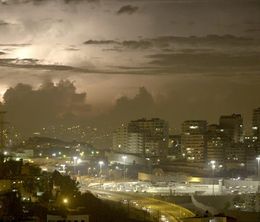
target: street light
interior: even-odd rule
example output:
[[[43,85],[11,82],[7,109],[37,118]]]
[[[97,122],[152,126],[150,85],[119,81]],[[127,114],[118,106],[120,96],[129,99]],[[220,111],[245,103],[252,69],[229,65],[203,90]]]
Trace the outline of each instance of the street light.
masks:
[[[124,162],[124,180],[126,180],[126,162],[127,156],[122,156],[122,158]]]
[[[103,164],[104,166],[104,161],[99,161],[98,163],[100,168],[100,172],[99,173],[101,177],[102,169]]]
[[[259,179],[260,177],[260,156],[258,156],[257,158],[256,156],[257,164],[258,164],[257,169],[257,174]]]
[[[67,205],[69,201],[67,200],[69,199],[65,198],[64,197],[63,202],[66,206]]]
[[[215,163],[216,165],[216,161],[215,160],[211,160],[210,163],[212,171],[212,193],[214,196],[214,172],[216,167]]]

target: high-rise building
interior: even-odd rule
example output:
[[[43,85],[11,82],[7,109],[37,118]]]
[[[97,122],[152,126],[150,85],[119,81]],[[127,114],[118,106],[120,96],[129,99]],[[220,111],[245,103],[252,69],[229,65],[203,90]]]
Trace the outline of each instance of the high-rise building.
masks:
[[[129,152],[135,154],[141,154],[142,156],[143,152],[143,148],[144,142],[142,133],[136,132],[128,132],[127,143],[127,150],[125,151],[126,153]]]
[[[145,157],[165,157],[168,151],[168,147],[169,127],[167,122],[161,119],[157,118],[146,120],[148,119],[141,119],[132,121],[118,129],[114,132],[113,137],[113,150],[119,152],[129,153],[141,155]]]
[[[218,125],[210,125],[209,127],[208,125],[207,142],[207,161],[209,162],[212,160],[216,161],[219,165],[221,165],[227,169],[243,169],[244,166],[245,168],[246,160],[246,149],[244,144],[242,143],[235,143],[231,135],[226,131]]]
[[[181,144],[183,156],[185,156],[188,161],[189,161],[200,163],[205,163],[206,143],[207,125],[207,121],[201,120],[188,120],[183,123],[182,126]]]
[[[243,119],[241,115],[242,114],[231,114],[233,115],[229,115],[221,116],[219,120],[219,124],[225,136],[226,144],[224,148],[225,156],[225,164],[226,170],[246,170],[246,149],[244,143],[243,145],[244,140],[243,129]]]
[[[231,114],[233,115],[221,116],[219,122],[220,127],[224,130],[225,134],[231,139],[232,143],[238,143],[243,142],[243,119],[241,115],[239,114]]]
[[[226,137],[223,131],[223,129],[221,129],[219,125],[217,125],[213,124],[215,125],[210,125],[208,126],[207,139],[207,161],[209,162],[213,160],[217,162],[218,163],[223,163],[225,159],[225,149],[228,144],[227,138]]]
[[[143,152],[144,156],[148,157],[157,156],[166,156],[168,151],[168,145],[169,127],[167,122],[161,119],[157,118],[146,120],[148,119],[141,119],[133,121],[132,121],[128,124],[128,128],[129,132],[134,133],[138,133],[142,134],[144,147]]]
[[[244,138],[244,142],[243,144],[245,148],[246,158],[246,168],[248,172],[252,173],[256,172],[256,164],[257,150],[254,142],[253,141],[253,136],[245,136]]]
[[[119,128],[114,131],[113,136],[113,148],[111,148],[115,151],[124,153],[127,152],[128,148],[128,132],[127,125],[122,124]]]

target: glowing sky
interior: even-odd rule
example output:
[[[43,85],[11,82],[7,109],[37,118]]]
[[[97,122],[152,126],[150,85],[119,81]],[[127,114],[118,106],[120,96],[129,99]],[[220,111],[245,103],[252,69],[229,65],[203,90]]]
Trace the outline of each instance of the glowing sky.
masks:
[[[260,106],[260,2],[256,0],[124,0],[2,0],[0,4],[0,97],[9,87],[13,87],[19,83],[31,84],[35,90],[45,81],[52,81],[57,82],[62,79],[68,79],[75,84],[77,92],[87,92],[86,103],[92,107],[89,112],[89,116],[110,112],[116,108],[117,102],[122,96],[126,96],[133,100],[138,93],[139,88],[144,86],[153,97],[154,103],[154,115],[168,119],[173,126],[177,128],[184,119],[205,119],[215,123],[220,115],[236,112],[243,114],[246,121],[250,122],[252,109]],[[143,115],[141,106],[140,113],[128,118],[132,118]]]

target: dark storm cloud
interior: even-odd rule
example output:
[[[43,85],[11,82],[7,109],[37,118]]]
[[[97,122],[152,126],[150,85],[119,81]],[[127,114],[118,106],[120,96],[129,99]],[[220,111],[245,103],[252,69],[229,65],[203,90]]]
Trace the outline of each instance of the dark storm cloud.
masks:
[[[90,110],[90,106],[86,102],[86,93],[77,93],[76,88],[72,82],[68,81],[60,81],[57,85],[51,82],[47,82],[41,85],[40,89],[33,89],[32,86],[24,84],[19,84],[13,88],[9,88],[4,95],[4,109],[8,111],[8,118],[12,120],[12,124],[24,132],[29,133],[46,126],[50,124],[61,123],[70,123],[86,116]]]
[[[124,5],[126,6],[122,6],[117,12],[118,15],[124,14],[128,14],[130,15],[135,13],[139,8],[136,6],[128,5]]]
[[[126,74],[143,74],[147,75],[162,74],[169,74],[174,75],[184,73],[196,74],[198,73],[220,75],[227,74],[232,75],[240,73],[256,73],[260,67],[258,59],[260,55],[260,41],[256,39],[226,35],[222,36],[216,35],[210,35],[202,37],[193,36],[189,37],[165,36],[154,38],[147,38],[136,40],[126,40],[122,41],[109,39],[107,40],[86,40],[83,45],[93,47],[98,46],[103,51],[111,51],[117,53],[126,53],[128,52],[135,53],[137,57],[145,62],[138,62],[132,67],[126,64],[122,65],[107,65],[101,68],[100,65],[86,65],[86,61],[82,61],[82,65],[61,65],[41,63],[41,60],[28,58],[22,59],[13,59],[4,58],[0,59],[0,66],[22,68],[45,70],[59,70],[70,71],[80,73]],[[82,48],[73,45],[64,49],[69,53],[88,51],[88,48]],[[0,46],[5,47],[14,47],[18,48],[28,46],[26,45],[5,44]],[[98,57],[106,60],[109,54],[103,54]]]
[[[115,44],[113,45],[129,48],[149,48],[153,47],[164,48],[169,48],[175,45],[183,45],[196,47],[205,46],[211,47],[218,46],[242,46],[246,47],[254,45],[258,46],[260,42],[258,39],[239,37],[231,35],[208,35],[203,37],[195,36],[186,37],[178,36],[163,36],[155,38],[148,38],[137,40],[115,41],[117,40],[88,40],[83,43],[89,45],[102,45]]]
[[[260,52],[260,40],[251,38],[239,37],[231,35],[225,35],[221,36],[217,35],[208,35],[203,37],[193,36],[187,37],[169,36],[165,36],[154,38],[148,38],[136,40],[127,40],[123,41],[111,40],[89,40],[84,43],[88,45],[102,45],[104,51],[114,51],[120,53],[131,51],[136,53],[138,56],[143,55],[147,62],[144,63],[137,66],[114,66],[114,68],[119,68],[122,73],[129,74],[170,74],[172,75],[185,73],[194,74],[219,75],[235,75],[243,73],[256,74],[260,68],[259,60]]]
[[[121,41],[111,40],[89,40],[84,42],[85,45],[115,45],[116,48],[114,48],[115,50],[119,48],[118,47],[124,48],[135,49],[146,49],[152,47],[153,45],[152,41],[148,40],[128,40],[120,42]]]
[[[121,116],[122,119],[129,118],[136,118],[142,116],[142,115],[149,116],[153,113],[154,108],[155,104],[154,100],[152,96],[147,90],[145,87],[141,87],[138,92],[133,98],[129,98],[126,96],[120,97],[122,98],[117,99],[115,106],[113,110],[113,115],[117,116]]]
[[[205,36],[201,36],[203,37],[197,36],[184,37],[178,36],[164,36],[152,39],[150,40],[152,41],[159,44],[159,45],[163,45],[167,46],[169,44],[188,44],[198,46],[198,44],[201,45],[211,45],[209,46],[219,45],[223,46],[225,45],[234,46],[232,45],[238,46],[242,45],[247,46],[253,44],[259,44],[259,40],[256,40],[251,38],[239,37],[232,35],[209,35]]]
[[[144,87],[139,88],[133,97],[127,96],[122,96],[118,98],[112,108],[104,114],[93,117],[88,116],[91,107],[86,102],[86,93],[77,93],[74,84],[68,81],[62,81],[55,85],[50,82],[46,82],[38,89],[33,89],[31,85],[19,84],[15,87],[8,89],[4,97],[4,109],[8,111],[8,119],[12,121],[12,124],[27,133],[30,133],[48,125],[62,124],[72,124],[79,123],[84,125],[92,122],[97,126],[105,128],[109,126],[113,128],[117,127],[120,123],[139,118],[144,118],[160,117],[170,121],[171,126],[178,128],[184,119],[206,119],[212,123],[216,123],[220,114],[229,114],[234,112],[238,112],[242,113],[248,122],[251,118],[251,110],[259,105],[259,99],[251,95],[260,94],[259,79],[255,79],[255,82],[248,85],[246,77],[243,81],[236,82],[233,78],[220,81],[216,78],[211,79],[201,78],[188,78],[184,81],[180,79],[171,80],[164,86],[163,95],[153,95]],[[242,100],[244,105],[240,106],[240,100]],[[200,109],[206,105],[207,103],[207,109]],[[191,95],[190,91],[194,92]]]
[[[255,83],[247,84],[246,77],[242,80],[236,82],[233,78],[219,81],[219,77],[211,79],[202,77],[200,78],[188,78],[184,81],[183,79],[169,81],[161,92],[163,94],[152,95],[150,91],[143,87],[139,88],[139,89],[134,97],[123,96],[117,99],[113,108],[110,112],[103,116],[99,116],[95,119],[96,123],[108,123],[112,126],[120,125],[120,123],[139,118],[146,118],[159,117],[169,121],[171,126],[174,128],[179,128],[182,122],[187,119],[204,119],[209,121],[209,123],[217,123],[220,115],[227,114],[231,114],[235,112],[241,113],[243,116],[247,127],[250,125],[252,108],[259,106],[259,100],[255,97],[251,95],[260,94],[259,78],[255,78]],[[243,106],[240,105],[240,101],[243,101]]]
[[[51,65],[45,64],[47,65],[39,63],[39,60],[35,59],[0,59],[0,66],[4,67],[23,68],[39,70],[44,70],[63,71],[72,71],[74,72],[87,73],[91,71],[87,69],[70,66],[62,65],[55,65],[49,64]]]
[[[245,73],[249,74],[251,73],[255,74],[259,73],[260,67],[259,59],[260,55],[260,51],[259,53],[250,55],[232,55],[220,53],[201,53],[189,54],[185,53],[171,54],[156,54],[148,57],[153,60],[149,63],[160,67],[166,67],[165,72],[172,73],[187,73],[194,74],[198,73],[211,74],[221,75],[224,74],[231,75]]]
[[[99,45],[114,44],[119,44],[119,42],[112,40],[88,40],[83,43],[86,45]]]
[[[144,87],[140,87],[137,92],[135,96],[131,98],[127,96],[122,96],[116,100],[116,102],[110,112],[109,112],[104,115],[97,116],[95,120],[97,124],[98,123],[108,123],[112,125],[110,126],[116,126],[123,122],[133,119],[141,118],[145,117],[150,118],[156,115],[156,107],[157,105],[153,97],[149,91]]]
[[[67,75],[72,73],[75,74],[104,74],[109,75],[120,74],[129,74],[129,73],[138,75],[141,74],[152,74],[152,69],[151,71],[147,71],[145,67],[143,68],[134,69],[130,71],[132,69],[128,68],[112,66],[115,68],[119,68],[117,70],[97,69],[96,69],[92,67],[92,69],[84,68],[80,68],[76,66],[72,66],[49,64],[43,64],[39,63],[39,60],[35,59],[7,59],[3,58],[2,60],[0,57],[0,67],[14,68],[19,69],[25,69],[30,70],[47,71],[51,71],[55,72],[64,71]],[[4,73],[0,75],[2,76],[6,76]],[[53,73],[54,78],[55,77],[55,73]],[[3,52],[3,54],[1,55],[7,54]],[[44,80],[44,75],[43,78]]]
[[[1,44],[0,42],[0,47],[20,47],[29,46],[32,44],[21,44],[17,43],[9,44]]]

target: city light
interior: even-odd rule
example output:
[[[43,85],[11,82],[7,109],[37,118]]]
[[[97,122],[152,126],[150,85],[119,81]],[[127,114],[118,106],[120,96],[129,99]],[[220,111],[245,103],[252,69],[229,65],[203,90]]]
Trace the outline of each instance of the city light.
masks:
[[[216,161],[215,160],[211,160],[210,163],[211,165],[215,165]]]
[[[15,221],[116,221],[170,222],[191,221],[218,221],[259,222],[260,200],[260,0],[91,0],[0,0],[0,218]]]
[[[104,165],[104,161],[100,161],[98,162],[100,166]]]
[[[64,204],[68,204],[69,200],[66,198],[64,198],[63,201]]]

